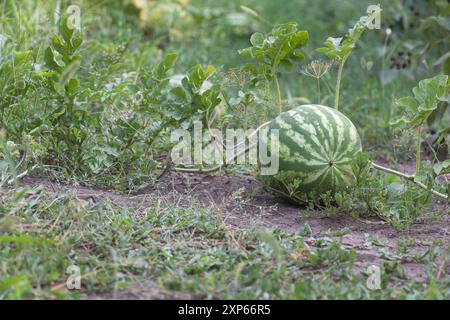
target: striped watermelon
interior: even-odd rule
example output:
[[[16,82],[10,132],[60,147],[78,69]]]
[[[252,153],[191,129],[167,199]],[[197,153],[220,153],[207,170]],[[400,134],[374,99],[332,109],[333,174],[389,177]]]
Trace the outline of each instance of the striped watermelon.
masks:
[[[355,183],[355,177],[352,171],[351,162],[355,155],[362,150],[360,138],[354,125],[347,117],[335,109],[320,105],[303,105],[283,113],[268,124],[268,129],[279,129],[279,168],[278,173],[271,175],[258,175],[259,180],[267,187],[276,193],[297,203],[302,203],[316,199],[321,195],[327,192],[333,193]],[[270,132],[262,142],[266,144],[270,154]]]

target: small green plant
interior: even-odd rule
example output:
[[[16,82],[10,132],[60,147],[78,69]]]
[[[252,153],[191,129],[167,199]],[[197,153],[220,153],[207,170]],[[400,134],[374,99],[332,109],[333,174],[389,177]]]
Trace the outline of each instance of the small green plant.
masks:
[[[59,34],[52,35],[50,46],[45,50],[44,59],[47,67],[52,71],[49,78],[49,83],[52,88],[62,95],[75,93],[78,87],[79,81],[74,76],[81,63],[81,57],[78,53],[79,48],[83,42],[82,38],[74,28],[69,25],[69,21],[66,16],[59,21]]]
[[[243,127],[245,131],[247,130],[248,126],[248,110],[250,106],[257,98],[253,92],[252,91],[248,91],[244,92],[240,90],[239,89],[238,96],[230,99],[228,103],[232,107],[241,107],[243,110]]]
[[[162,104],[168,103],[168,99],[167,95],[169,90],[170,75],[178,59],[178,53],[173,52],[167,54],[159,63],[143,72],[141,76],[142,87],[142,100],[139,101],[138,108],[139,112],[146,118],[151,116],[155,121],[145,130],[147,133],[146,144],[151,147],[162,131],[170,125],[170,122],[174,122],[172,113],[168,113]]]
[[[14,47],[9,47],[10,40],[3,40],[4,49],[2,53],[4,56],[0,56],[0,127],[6,130],[8,135],[12,135],[16,140],[20,140],[26,125],[22,120],[26,111],[23,109],[21,103],[26,95],[37,84],[33,76],[33,55],[31,50],[16,51]]]
[[[442,108],[438,103],[448,103],[449,99],[449,91],[448,76],[438,76],[432,79],[427,79],[419,82],[419,86],[413,89],[414,98],[408,97],[400,99],[397,104],[402,107],[405,114],[402,118],[391,123],[392,126],[409,125],[410,128],[417,127],[416,170],[416,175],[409,175],[372,163],[373,168],[397,175],[412,181],[424,189],[430,189],[430,187],[419,181],[416,177],[419,173],[420,167],[420,151],[422,140],[422,125],[428,121],[430,117],[435,118],[437,113],[442,113]],[[325,42],[325,47],[317,49],[317,51],[324,54],[329,58],[339,64],[339,68],[337,78],[335,90],[335,108],[339,109],[339,101],[342,73],[344,65],[362,34],[367,29],[368,23],[381,13],[381,7],[379,10],[375,10],[370,16],[363,16],[348,33],[344,38],[328,38]],[[449,197],[435,190],[431,189],[432,193],[447,200]]]
[[[439,110],[440,104],[442,102],[450,102],[450,86],[449,77],[446,75],[438,75],[433,78],[421,80],[417,87],[413,88],[413,96],[405,97],[397,100],[396,104],[400,109],[399,113],[403,115],[398,119],[391,122],[391,126],[400,126],[408,129],[413,128],[417,129],[416,167],[416,172],[420,171],[420,157],[422,141],[422,129],[432,115]]]
[[[77,52],[82,43],[82,38],[77,31],[69,26],[68,17],[62,17],[59,22],[58,34],[53,35],[49,46],[44,53],[44,61],[49,71],[37,73],[49,90],[49,104],[52,109],[49,115],[49,123],[47,124],[37,120],[36,127],[40,122],[43,126],[43,130],[47,131],[53,144],[52,151],[58,154],[68,154],[74,168],[79,168],[83,156],[82,147],[88,136],[86,129],[88,120],[88,111],[80,106],[76,99],[80,92],[80,81],[74,76],[81,65],[81,57]]]
[[[334,197],[335,202],[327,203],[328,206],[338,205],[339,212],[348,214],[354,217],[365,217],[376,216],[389,223],[397,229],[403,230],[408,228],[422,215],[425,210],[430,209],[431,191],[428,189],[414,188],[415,183],[403,183],[400,177],[393,174],[387,175],[381,175],[376,171],[370,170],[373,165],[371,160],[372,155],[361,153],[352,160],[352,168],[357,181],[356,185],[335,194]],[[431,186],[431,182],[426,184]],[[435,179],[430,176],[431,180]]]
[[[220,95],[220,85],[207,80],[211,78],[217,69],[213,65],[208,65],[205,69],[200,65],[196,65],[182,78],[180,86],[176,86],[170,90],[169,104],[170,106],[170,114],[176,126],[186,129],[190,129],[195,121],[201,121],[204,125],[208,125],[209,117],[217,105],[221,102]]]
[[[11,141],[6,141],[6,134],[4,130],[0,130],[0,189],[6,187],[10,182],[14,182],[16,188],[17,186],[17,161],[20,156],[20,153],[18,149],[18,146]]]
[[[420,81],[418,86],[413,89],[414,97],[406,97],[397,101],[397,105],[402,107],[401,112],[404,115],[399,119],[390,123],[394,126],[400,126],[413,128],[417,128],[416,168],[415,174],[411,175],[402,173],[395,170],[389,169],[374,163],[372,163],[373,168],[402,177],[413,182],[424,189],[430,190],[433,194],[442,198],[448,200],[449,196],[432,189],[430,183],[435,179],[428,179],[428,185],[419,180],[421,165],[420,157],[422,137],[422,127],[426,122],[428,118],[438,107],[439,102],[449,100],[449,94],[450,86],[448,76],[444,75],[439,75],[433,78]],[[446,165],[438,166],[434,173],[440,172],[439,174],[445,170]],[[447,185],[447,190],[449,189]]]
[[[369,16],[363,16],[348,32],[344,37],[337,38],[329,37],[324,43],[326,46],[315,50],[325,55],[330,59],[339,65],[335,89],[335,108],[339,110],[339,102],[342,74],[344,66],[353,49],[355,48],[357,42],[363,33],[367,28],[369,23],[378,16],[380,15],[381,8],[377,9]]]
[[[239,53],[242,57],[249,58],[255,61],[258,65],[248,65],[244,68],[252,73],[256,79],[260,78],[264,79],[268,92],[270,82],[274,81],[277,97],[278,113],[281,114],[282,110],[282,97],[278,75],[282,69],[290,71],[297,65],[304,60],[304,56],[301,50],[307,43],[309,39],[308,31],[298,30],[296,22],[283,24],[275,25],[270,33],[266,34],[260,33],[254,33],[250,39],[252,46],[248,48],[240,50]]]

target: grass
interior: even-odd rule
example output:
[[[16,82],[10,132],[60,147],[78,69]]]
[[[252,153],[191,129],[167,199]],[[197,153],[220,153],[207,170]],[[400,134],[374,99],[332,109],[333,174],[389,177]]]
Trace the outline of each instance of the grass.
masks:
[[[154,200],[151,205],[133,208],[122,207],[110,201],[96,203],[71,196],[48,194],[38,187],[2,192],[0,226],[3,234],[0,238],[0,290],[3,299],[35,298],[40,299],[67,299],[109,297],[124,297],[123,292],[141,287],[154,294],[147,297],[175,297],[181,293],[190,298],[261,299],[449,299],[448,283],[436,280],[441,259],[447,254],[441,246],[421,260],[427,267],[427,280],[420,282],[409,280],[399,262],[403,258],[399,251],[394,261],[388,261],[383,265],[382,290],[369,290],[366,286],[367,275],[356,264],[359,258],[355,250],[327,237],[304,237],[304,232],[289,234],[278,229],[268,230],[252,228],[230,230],[216,212],[196,206],[179,207],[160,199]],[[81,269],[82,291],[67,291],[65,282],[67,267],[75,265]],[[328,236],[339,237],[352,232],[347,229],[340,229]],[[412,244],[406,238],[398,244],[404,248]]]

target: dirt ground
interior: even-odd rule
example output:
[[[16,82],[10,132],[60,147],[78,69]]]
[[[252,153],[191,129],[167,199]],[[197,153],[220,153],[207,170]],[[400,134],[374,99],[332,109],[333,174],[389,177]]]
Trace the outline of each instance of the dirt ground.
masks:
[[[219,175],[201,175],[170,172],[162,179],[157,188],[148,187],[135,194],[121,195],[108,191],[76,186],[63,186],[42,179],[27,178],[22,182],[27,185],[43,185],[48,192],[73,194],[81,199],[91,199],[96,202],[108,199],[120,205],[145,208],[156,199],[163,199],[177,205],[198,205],[211,208],[220,214],[225,224],[231,228],[247,228],[251,226],[266,228],[279,228],[286,232],[294,233],[300,230],[307,221],[313,233],[304,241],[311,242],[316,238],[327,237],[331,239],[339,239],[344,246],[353,248],[357,251],[358,259],[357,266],[365,270],[368,265],[382,265],[386,259],[399,260],[410,277],[418,281],[426,280],[425,264],[416,261],[413,257],[425,254],[433,245],[433,241],[438,240],[448,247],[450,243],[450,215],[446,206],[436,203],[437,208],[445,212],[438,220],[414,223],[408,231],[399,231],[379,219],[356,219],[342,215],[329,217],[319,212],[306,213],[306,209],[286,202],[265,191],[256,179],[250,176],[225,174]],[[396,258],[397,241],[402,238],[415,238],[415,243],[409,247],[409,253]],[[335,238],[329,234],[347,227],[351,232]],[[442,276],[446,277],[450,276],[450,267],[443,264]],[[141,297],[147,289],[138,290],[136,297]],[[415,169],[405,166],[402,170],[407,172]],[[376,241],[367,241],[368,236]],[[386,252],[392,253],[392,257],[387,256]]]

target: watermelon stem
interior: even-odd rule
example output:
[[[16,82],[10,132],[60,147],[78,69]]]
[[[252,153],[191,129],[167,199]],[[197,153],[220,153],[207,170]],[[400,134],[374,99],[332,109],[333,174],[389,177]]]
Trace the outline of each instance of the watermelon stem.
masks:
[[[282,112],[282,102],[280,86],[279,81],[275,70],[273,77],[274,75],[274,79],[276,87],[278,103],[278,107],[279,113],[280,115]]]
[[[318,93],[318,104],[321,104],[321,99],[320,84],[320,80],[318,77],[317,81]]]
[[[264,106],[266,115],[266,119],[269,118],[270,118],[270,109],[269,111],[270,106],[271,94],[271,89],[270,82],[269,78],[265,75],[264,74],[265,82],[265,87],[264,102]]]
[[[346,56],[342,61],[339,66],[339,68],[336,82],[335,97],[335,109],[337,110],[339,109],[339,105],[340,89],[342,76],[344,65],[348,56]]]
[[[385,167],[372,162],[372,166],[373,168],[381,171],[399,176],[414,183],[420,187],[424,189],[429,190],[433,194],[444,199],[448,200],[448,196],[437,191],[433,189],[431,189],[427,186],[421,182],[415,179],[416,177],[415,175],[411,175],[407,174],[388,168]]]
[[[421,124],[418,128],[417,137],[417,142],[416,159],[416,174],[419,172],[421,164],[421,154],[420,156],[421,148],[421,142],[422,130],[422,126]]]
[[[257,144],[253,144],[248,146],[244,149],[237,153],[230,159],[225,159],[224,164],[220,164],[210,168],[192,168],[176,167],[172,168],[174,171],[190,173],[211,173],[220,170],[222,167],[226,167],[228,163],[237,159],[238,157],[247,152],[251,149],[257,146]],[[248,135],[247,139],[249,139],[253,136],[257,134],[261,129],[268,125],[272,121],[267,121],[254,130],[251,134]],[[245,144],[245,140],[237,144],[234,148],[235,150],[243,144]],[[231,150],[224,145],[222,144],[223,149],[227,150]]]

